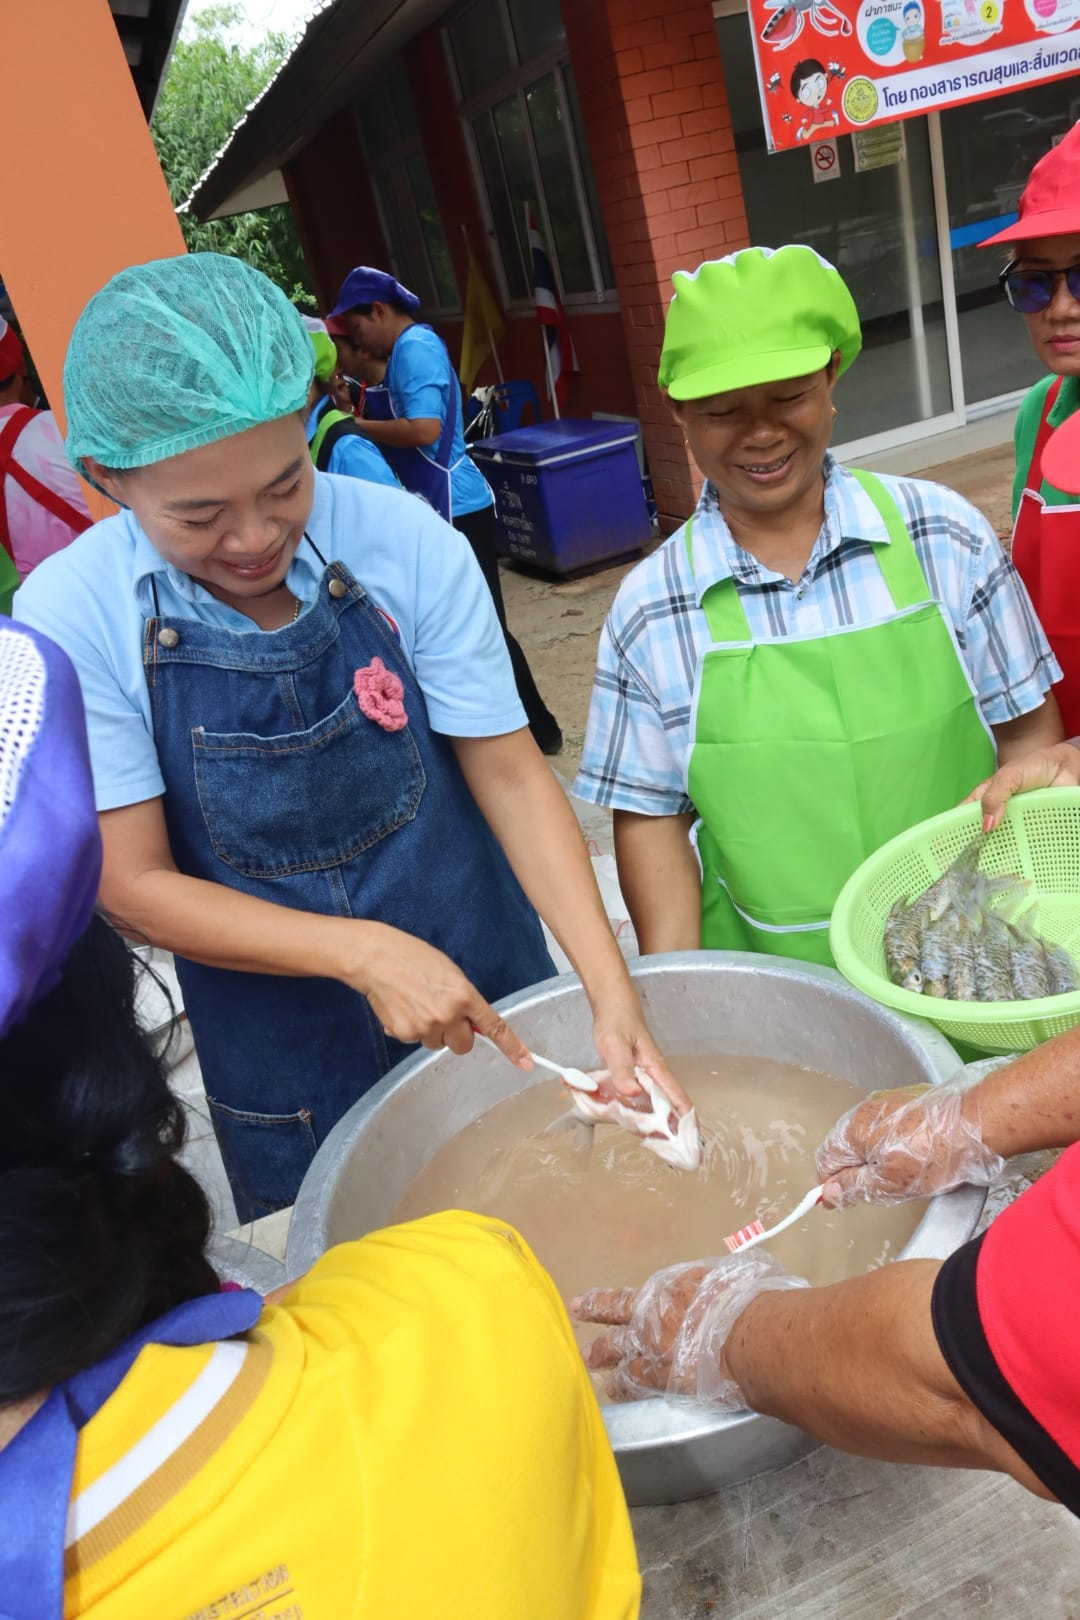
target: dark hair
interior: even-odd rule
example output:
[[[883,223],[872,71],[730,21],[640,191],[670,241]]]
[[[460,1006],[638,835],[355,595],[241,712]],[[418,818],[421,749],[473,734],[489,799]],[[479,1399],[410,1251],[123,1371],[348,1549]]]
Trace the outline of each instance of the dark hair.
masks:
[[[810,78],[819,75],[828,78],[825,66],[815,59],[805,59],[797,64],[792,73],[790,81],[790,88],[792,96],[798,101],[799,92],[804,82]]]
[[[383,300],[378,300],[397,313],[407,315],[416,320],[419,311],[398,298]],[[355,314],[370,317],[374,306],[372,302],[353,306],[344,313]]]
[[[96,916],[65,962],[61,981],[0,1043],[0,1082],[5,1094],[5,1123],[0,1138],[0,1406],[51,1386],[101,1359],[133,1332],[186,1299],[216,1291],[220,1282],[203,1253],[210,1233],[210,1210],[200,1186],[175,1160],[185,1134],[185,1111],[168,1086],[163,1052],[141,1027],[136,1015],[136,961],[126,944],[102,917]]]

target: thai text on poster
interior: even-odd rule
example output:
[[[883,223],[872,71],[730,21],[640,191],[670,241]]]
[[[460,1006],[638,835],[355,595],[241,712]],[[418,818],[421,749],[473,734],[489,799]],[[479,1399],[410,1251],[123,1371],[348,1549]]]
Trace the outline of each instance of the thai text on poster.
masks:
[[[1080,73],[1080,0],[750,0],[749,13],[769,150],[778,151],[1002,93]]]

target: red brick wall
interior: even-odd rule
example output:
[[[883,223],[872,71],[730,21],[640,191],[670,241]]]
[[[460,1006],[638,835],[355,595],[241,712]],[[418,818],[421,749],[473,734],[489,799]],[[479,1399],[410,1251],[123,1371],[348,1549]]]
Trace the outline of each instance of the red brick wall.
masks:
[[[641,419],[658,508],[668,523],[682,521],[693,502],[698,479],[685,451],[682,432],[671,416],[656,383],[664,310],[671,294],[671,274],[749,243],[714,17],[707,0],[564,0],[562,8],[611,250],[633,380],[637,415]]]
[[[352,110],[347,108],[334,115],[293,161],[283,167],[283,176],[320,309],[329,310],[347,270],[359,263],[383,264],[388,260]]]

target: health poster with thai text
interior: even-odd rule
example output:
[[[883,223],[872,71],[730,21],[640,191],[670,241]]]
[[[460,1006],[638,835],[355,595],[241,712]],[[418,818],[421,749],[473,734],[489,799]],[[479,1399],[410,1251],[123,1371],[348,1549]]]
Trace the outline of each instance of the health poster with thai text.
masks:
[[[1080,72],[1080,0],[750,0],[749,11],[768,146],[777,151],[983,98]]]

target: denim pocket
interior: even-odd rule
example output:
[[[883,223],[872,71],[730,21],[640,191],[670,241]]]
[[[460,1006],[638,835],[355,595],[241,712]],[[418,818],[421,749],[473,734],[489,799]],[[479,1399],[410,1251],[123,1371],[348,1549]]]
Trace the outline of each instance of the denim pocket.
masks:
[[[310,1111],[305,1109],[281,1115],[234,1109],[208,1096],[207,1101],[216,1136],[236,1206],[238,1220],[242,1225],[294,1203],[299,1187],[317,1149]]]
[[[242,875],[258,880],[342,866],[416,816],[427,781],[410,727],[391,733],[362,715],[352,693],[332,714],[308,730],[267,737],[249,733],[212,733],[199,726],[192,731],[195,782],[204,821],[216,856]]]

